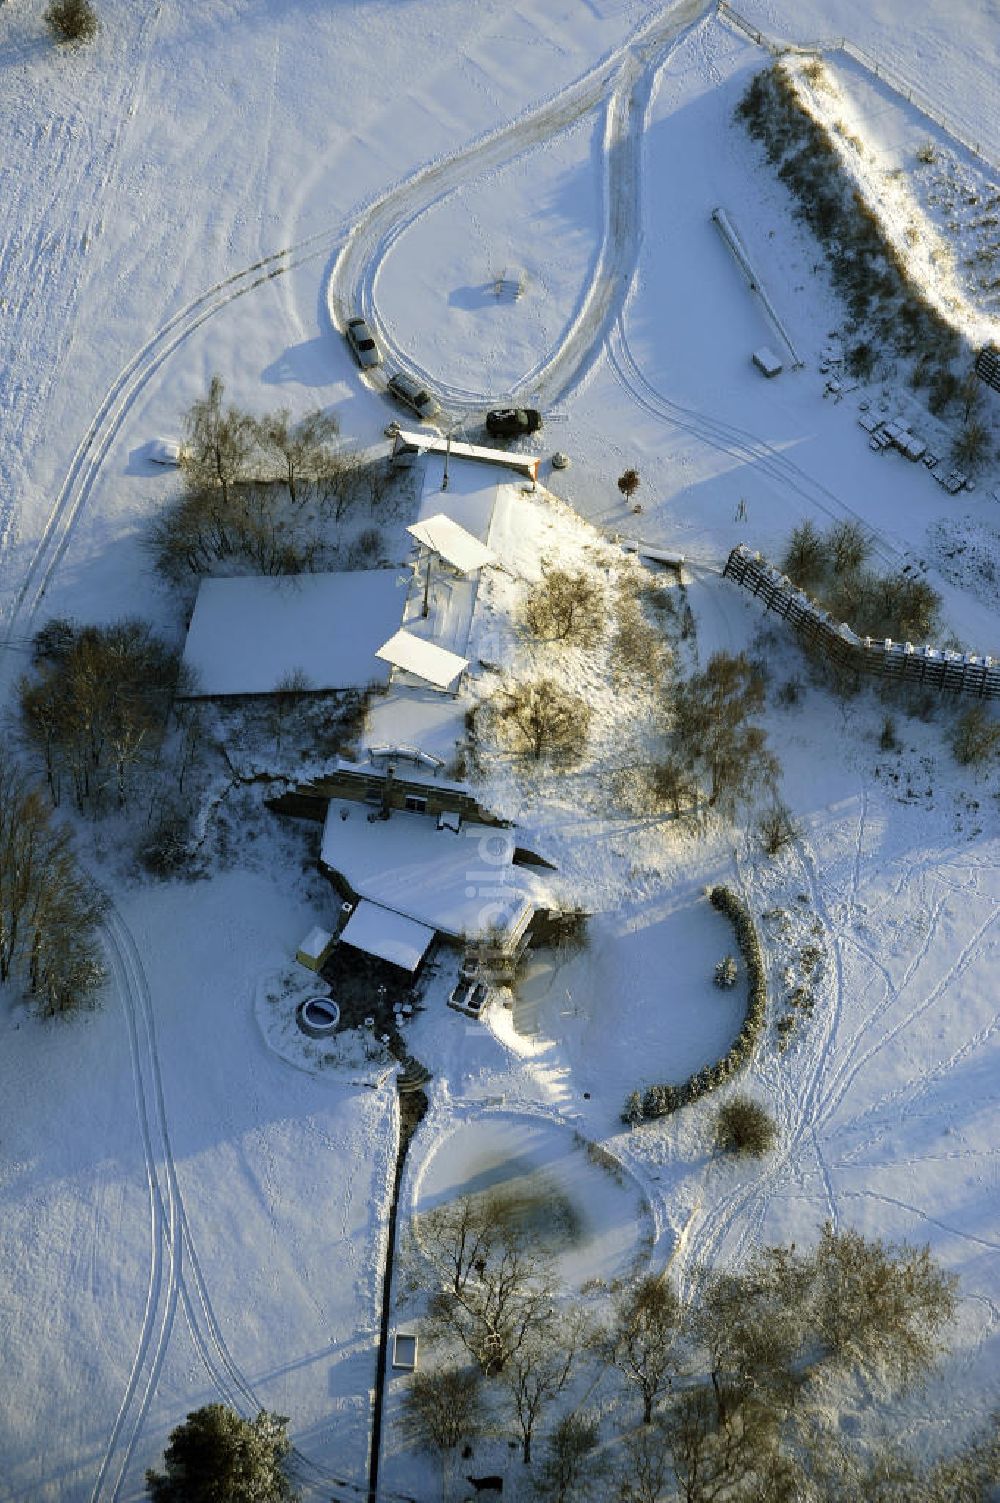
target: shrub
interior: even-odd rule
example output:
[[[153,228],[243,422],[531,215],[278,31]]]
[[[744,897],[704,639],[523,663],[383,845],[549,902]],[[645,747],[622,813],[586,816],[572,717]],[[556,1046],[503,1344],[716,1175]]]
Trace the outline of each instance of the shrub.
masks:
[[[99,28],[97,13],[89,0],[52,0],[44,12],[44,20],[55,40],[60,43],[84,42],[92,40]]]
[[[505,728],[520,750],[529,752],[535,760],[540,760],[543,754],[577,757],[581,754],[588,735],[591,715],[590,708],[583,698],[566,690],[552,678],[511,685],[493,710],[498,722]]]
[[[764,849],[768,855],[775,856],[784,848],[794,842],[798,833],[798,829],[787,807],[782,803],[776,801],[768,811],[759,818],[757,828]]]
[[[545,572],[541,581],[531,589],[525,604],[524,615],[527,624],[537,635],[562,641],[591,642],[602,634],[605,615],[605,592],[594,578],[583,572],[572,574],[564,570],[554,569]]]
[[[738,978],[738,967],[735,957],[727,955],[716,964],[714,972],[714,982],[717,987],[724,989],[733,988]]]
[[[763,1156],[773,1147],[777,1134],[777,1128],[773,1119],[763,1107],[745,1095],[736,1095],[718,1110],[716,1121],[716,1144],[724,1152],[729,1152],[741,1156]]]
[[[951,457],[955,463],[966,469],[975,469],[988,457],[990,442],[990,431],[983,422],[973,417],[968,421],[951,446]]]
[[[992,760],[1000,746],[1000,726],[982,704],[976,704],[962,714],[954,726],[951,737],[952,750],[956,761],[962,765],[979,765]]]

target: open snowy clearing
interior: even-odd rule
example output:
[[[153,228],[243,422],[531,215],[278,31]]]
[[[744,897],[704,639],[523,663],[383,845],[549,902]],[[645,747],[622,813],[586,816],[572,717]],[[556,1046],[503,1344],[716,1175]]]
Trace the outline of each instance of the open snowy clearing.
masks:
[[[878,533],[882,564],[925,560],[955,637],[982,652],[1000,646],[994,583],[1000,552],[995,470],[954,501],[919,467],[867,450],[854,396],[826,401],[815,361],[841,317],[785,192],[730,116],[764,53],[695,4],[667,9],[639,0],[409,0],[404,4],[198,5],[104,0],[99,41],[81,54],[54,54],[26,4],[0,8],[0,146],[7,212],[0,236],[0,524],[6,691],[13,689],[31,630],[56,611],[95,621],[139,612],[179,638],[183,622],[143,549],[144,528],[173,483],[144,456],[220,370],[231,398],[256,410],[334,405],[353,444],[378,445],[391,411],[329,323],[358,308],[373,320],[389,356],[423,378],[470,428],[500,393],[546,407],[545,449],[571,452],[573,469],[544,481],[591,519],[689,554],[699,653],[744,647],[767,622],[715,572],[738,539],[774,553],[797,521],[859,516]],[[412,1046],[436,1073],[418,1159],[501,1096],[614,1148],[639,1177],[652,1206],[658,1263],[735,1260],[761,1240],[808,1239],[821,1219],[924,1242],[962,1281],[956,1351],[929,1396],[906,1405],[899,1431],[919,1438],[944,1414],[957,1440],[1000,1394],[1000,1174],[997,1155],[996,920],[1000,899],[995,782],[953,767],[944,712],[927,723],[898,716],[902,752],[879,752],[883,705],[867,693],[844,703],[807,684],[800,705],[766,715],[801,839],[773,865],[737,830],[697,839],[600,809],[599,789],[550,780],[518,813],[521,839],[554,855],[592,919],[590,948],[532,976],[516,1012],[493,1002],[481,1027],[437,1006],[413,1019]],[[136,886],[125,857],[88,832],[85,849],[117,903],[106,930],[112,982],[102,1011],[44,1028],[15,1004],[0,1017],[0,1309],[3,1313],[0,1498],[36,1502],[140,1498],[143,1474],[187,1410],[213,1399],[290,1414],[298,1478],[310,1497],[355,1496],[365,1483],[386,1214],[396,1139],[395,1096],[353,1085],[352,1063],[297,1069],[258,1023],[261,981],[279,975],[306,929],[327,916],[267,825],[210,882]],[[731,936],[698,894],[720,878],[742,884],[759,915],[778,999],[807,944],[821,949],[813,1017],[800,1020],[785,1054],[766,1044],[748,1082],[780,1117],[780,1149],[758,1170],[711,1159],[711,1099],[656,1127],[621,1135],[618,1115],[626,1088],[683,1074],[731,1038],[736,1003],[709,983]],[[753,24],[804,43],[848,36],[927,95],[997,162],[996,19],[986,6],[745,3]],[[768,384],[748,364],[769,329],[709,218],[718,203],[730,209],[807,361]],[[896,98],[850,79],[851,127],[879,149],[875,180],[929,132]],[[454,743],[462,706],[415,698],[407,727]],[[630,463],[641,471],[641,519],[621,507],[614,478]],[[498,302],[488,284],[512,265],[528,274],[519,302]],[[771,638],[772,685],[803,671],[801,658]],[[502,766],[482,778],[502,806],[512,790]],[[553,525],[572,557],[580,537]]]

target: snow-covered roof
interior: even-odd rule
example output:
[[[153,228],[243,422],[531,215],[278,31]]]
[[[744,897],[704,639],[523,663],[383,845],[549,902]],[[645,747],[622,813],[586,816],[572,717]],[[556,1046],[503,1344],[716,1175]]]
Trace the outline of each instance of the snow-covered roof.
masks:
[[[298,953],[317,958],[321,957],[331,944],[334,936],[328,931],[316,925],[301,942],[298,947]]]
[[[548,901],[537,875],[513,864],[514,832],[464,820],[459,831],[438,827],[438,822],[425,814],[394,811],[389,819],[368,818],[370,811],[356,801],[333,799],[329,805],[322,838],[321,861],[325,867],[340,873],[357,895],[450,936],[476,938],[497,930],[505,936],[518,931],[534,909]]]
[[[394,667],[414,675],[441,689],[449,689],[468,665],[468,660],[402,628],[378,649],[376,656]]]
[[[495,553],[462,526],[444,513],[440,512],[433,516],[410,525],[407,530],[417,541],[434,552],[462,573],[470,573],[497,561]]]
[[[539,456],[475,445],[442,437],[423,431],[409,431],[399,430],[394,439],[394,452],[398,453],[401,449],[414,448],[425,452],[446,455],[450,458],[461,459],[506,467],[526,475],[534,481],[537,477]]]
[[[340,941],[412,972],[416,970],[435,935],[434,929],[374,902],[361,899],[340,935]]]
[[[399,620],[404,598],[394,570],[371,570],[278,577],[210,578],[201,583],[182,658],[195,675],[194,695],[213,696],[272,693],[293,674],[301,675],[304,687],[319,690],[362,688],[374,680],[384,682],[388,673],[376,651]]]

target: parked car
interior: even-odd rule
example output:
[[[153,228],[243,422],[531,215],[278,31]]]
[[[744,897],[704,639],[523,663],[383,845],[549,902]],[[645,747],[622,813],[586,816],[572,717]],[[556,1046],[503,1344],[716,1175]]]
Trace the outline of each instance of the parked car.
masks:
[[[360,366],[367,369],[381,364],[381,356],[367,322],[362,317],[355,317],[348,320],[346,327],[346,337]]]
[[[489,988],[485,980],[479,980],[474,985],[468,998],[466,1005],[469,1011],[478,1015],[489,996]]]
[[[461,977],[451,992],[448,1000],[450,1005],[457,1008],[464,1008],[468,1005],[475,983],[470,979]]]
[[[542,419],[539,410],[528,408],[502,408],[489,411],[486,418],[486,430],[493,437],[513,437],[526,436],[536,432],[542,427]]]
[[[390,378],[387,384],[388,390],[395,398],[408,407],[422,420],[431,420],[440,413],[440,404],[416,381],[403,373],[397,373]]]

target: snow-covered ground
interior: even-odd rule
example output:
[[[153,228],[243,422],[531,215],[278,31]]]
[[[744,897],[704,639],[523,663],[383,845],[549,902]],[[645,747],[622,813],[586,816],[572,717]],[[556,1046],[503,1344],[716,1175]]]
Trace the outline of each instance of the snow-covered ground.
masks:
[[[174,482],[144,456],[219,371],[230,398],[258,411],[333,405],[352,444],[384,445],[384,378],[400,363],[441,394],[447,423],[475,427],[495,397],[536,398],[548,416],[539,452],[568,451],[573,467],[540,479],[590,522],[686,552],[699,654],[747,646],[768,623],[717,571],[736,540],[774,552],[797,521],[859,516],[876,532],[881,563],[926,562],[949,632],[978,651],[997,651],[998,469],[954,500],[899,454],[872,455],[856,419],[860,391],[831,402],[815,363],[843,316],[784,190],[731,119],[740,91],[768,54],[694,2],[665,9],[646,0],[305,0],[287,7],[258,0],[99,0],[103,31],[89,50],[55,53],[27,0],[0,6],[0,516],[5,698],[14,690],[30,631],[55,612],[98,621],[139,612],[180,641],[179,603],[154,573],[143,538]],[[576,900],[592,911],[590,950],[543,959],[516,1011],[491,1003],[482,1026],[430,1005],[409,1024],[412,1051],[433,1070],[431,1113],[412,1150],[418,1168],[458,1126],[504,1105],[613,1146],[649,1199],[659,1263],[736,1260],[760,1239],[807,1239],[821,1220],[928,1243],[962,1282],[961,1318],[942,1380],[900,1420],[915,1438],[944,1416],[955,1439],[996,1404],[1000,1387],[1000,1180],[996,1144],[998,1037],[995,972],[1000,876],[995,777],[956,769],[946,746],[950,709],[920,721],[894,710],[901,751],[879,750],[885,707],[870,695],[834,701],[774,633],[761,640],[775,688],[795,674],[806,681],[798,701],[765,716],[802,838],[772,864],[736,828],[697,836],[600,807],[593,781],[555,776],[521,789],[519,839],[557,858]],[[197,884],[140,885],[98,830],[84,844],[117,905],[106,928],[111,984],[101,1011],[43,1027],[12,999],[0,1017],[0,1499],[136,1499],[169,1431],[190,1408],[213,1399],[286,1413],[308,1495],[349,1497],[365,1483],[383,1245],[397,1131],[395,1093],[357,1084],[379,1061],[297,1059],[262,1016],[261,985],[282,972],[306,930],[329,920],[322,893],[252,805],[227,868]],[[780,1055],[771,1037],[749,1081],[780,1117],[780,1149],[757,1171],[711,1158],[707,1101],[663,1125],[621,1135],[618,1115],[627,1086],[678,1077],[725,1042],[728,1003],[708,982],[729,944],[701,891],[720,878],[742,885],[762,923],[777,1003],[801,981],[808,948],[815,1004]],[[803,44],[846,37],[919,91],[994,163],[1000,161],[995,9],[984,3],[744,0],[752,26]],[[900,165],[941,238],[972,233],[913,151],[933,136],[961,192],[974,168],[902,99],[832,59],[875,186]],[[709,217],[718,204],[729,210],[806,364],[765,383],[748,362],[771,331]],[[332,321],[361,306],[388,352],[382,373],[362,379]],[[413,698],[406,723],[443,751],[465,707]],[[575,559],[588,544],[579,523],[551,505],[549,546]],[[598,682],[589,687],[607,746],[629,712]],[[614,480],[630,464],[641,472],[640,517],[622,507]],[[478,774],[503,803],[516,787],[501,766]],[[400,728],[386,700],[368,734],[387,742]],[[507,542],[527,574],[536,522]],[[525,272],[522,298],[497,300],[495,278]],[[892,412],[911,398],[888,382],[867,394]]]

